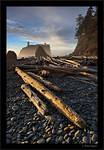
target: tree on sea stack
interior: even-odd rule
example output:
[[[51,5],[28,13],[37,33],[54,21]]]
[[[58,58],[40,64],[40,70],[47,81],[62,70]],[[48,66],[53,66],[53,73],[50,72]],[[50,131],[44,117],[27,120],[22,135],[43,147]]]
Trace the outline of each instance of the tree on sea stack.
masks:
[[[9,69],[14,67],[17,61],[17,56],[15,52],[13,51],[8,51],[7,56],[6,55],[7,61],[6,59],[7,63],[7,66]]]

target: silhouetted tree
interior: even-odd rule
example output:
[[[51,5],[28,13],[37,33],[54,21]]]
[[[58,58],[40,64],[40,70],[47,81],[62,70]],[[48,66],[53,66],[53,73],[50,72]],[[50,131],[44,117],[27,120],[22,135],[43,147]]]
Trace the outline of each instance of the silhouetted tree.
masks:
[[[76,38],[80,38],[81,36],[86,35],[87,36],[88,34],[88,37],[91,32],[91,30],[94,30],[93,27],[96,28],[97,28],[97,11],[96,10],[94,11],[92,6],[91,5],[88,9],[86,14],[84,18],[80,13],[77,19],[76,17],[76,31],[75,36]]]

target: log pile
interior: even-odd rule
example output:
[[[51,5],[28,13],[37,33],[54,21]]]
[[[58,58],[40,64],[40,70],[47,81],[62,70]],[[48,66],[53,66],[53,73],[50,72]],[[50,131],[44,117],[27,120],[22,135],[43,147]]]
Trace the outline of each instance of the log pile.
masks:
[[[41,83],[37,80],[34,78],[33,78],[28,74],[17,67],[16,67],[15,71],[17,72],[20,77],[21,75],[21,77],[25,83],[30,85],[30,86],[36,90],[51,103],[62,113],[72,122],[77,126],[80,128],[85,128],[86,126],[86,124],[84,120],[73,110],[72,109],[72,108],[66,105],[62,100],[63,99],[61,99],[56,96],[48,89]],[[22,88],[25,93],[27,93],[28,96],[31,100],[39,110],[41,113],[42,114],[44,114],[45,108],[44,111],[42,110],[43,106],[41,109],[41,111],[38,104],[37,106],[37,102],[40,101],[37,97],[37,96],[33,94],[33,96],[31,96],[31,93],[33,93],[26,85],[22,85]],[[34,103],[35,99],[37,101]]]
[[[79,76],[77,75],[82,76],[83,76],[88,78],[95,82],[97,81],[97,75],[96,77],[97,71],[96,69],[89,68],[88,66],[84,66],[80,65],[81,64],[72,60],[64,59],[60,59],[50,58],[52,59],[43,58],[43,62],[42,64],[44,65],[30,65],[32,64],[28,65],[30,64],[26,65],[20,65],[16,66],[22,69],[24,69],[28,71],[34,70],[34,72],[41,76],[46,77],[47,77],[51,74],[49,73],[62,73],[68,75]]]

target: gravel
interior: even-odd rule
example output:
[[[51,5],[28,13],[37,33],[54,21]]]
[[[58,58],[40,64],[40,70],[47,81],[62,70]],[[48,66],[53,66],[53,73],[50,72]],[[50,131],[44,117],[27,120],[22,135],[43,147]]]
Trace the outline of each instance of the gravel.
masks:
[[[6,114],[7,125],[6,132],[6,142],[8,143],[25,144],[27,143],[32,144],[36,144],[51,143],[55,144],[59,143],[64,144],[97,144],[98,142],[97,129],[97,113],[98,115],[97,108],[97,86],[98,85],[94,86],[90,84],[84,83],[78,80],[75,80],[69,76],[65,76],[63,77],[60,75],[51,75],[51,77],[48,77],[47,80],[51,81],[66,91],[64,93],[52,92],[56,95],[62,99],[64,103],[65,103],[78,113],[86,122],[87,126],[87,130],[82,130],[73,125],[70,121],[53,106],[44,98],[40,97],[46,104],[48,108],[51,118],[50,120],[50,117],[45,118],[45,117],[39,115],[36,108],[28,101],[28,97],[24,94],[20,88],[22,83],[24,83],[22,80],[15,72],[11,71],[12,72],[7,72],[7,93],[6,98],[7,96],[6,103],[7,107]],[[67,126],[69,130],[64,130]]]

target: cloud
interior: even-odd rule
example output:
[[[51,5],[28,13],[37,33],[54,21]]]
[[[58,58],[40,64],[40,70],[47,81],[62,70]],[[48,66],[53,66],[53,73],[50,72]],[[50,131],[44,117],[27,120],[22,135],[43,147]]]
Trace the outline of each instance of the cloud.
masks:
[[[58,7],[60,8],[52,7],[8,7],[7,12],[7,33],[11,33],[12,35],[22,39],[24,42],[24,40],[28,40],[33,42],[42,43],[46,42],[50,44],[52,51],[53,55],[57,54],[62,55],[60,54],[66,53],[72,51],[73,48],[73,51],[76,45],[76,40],[74,39],[75,23],[75,19],[78,15],[81,9],[79,6],[78,8],[72,7]],[[84,8],[83,11],[84,13]]]

